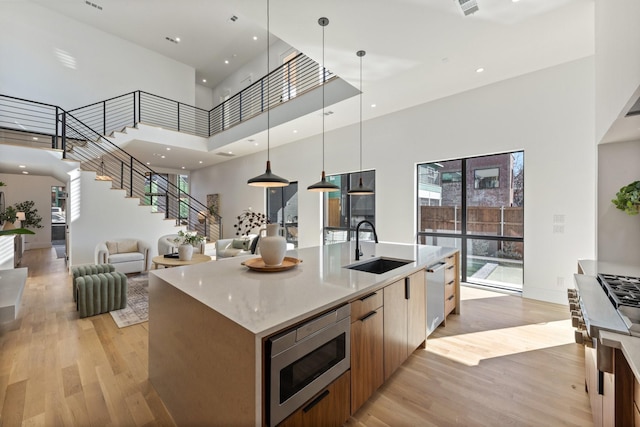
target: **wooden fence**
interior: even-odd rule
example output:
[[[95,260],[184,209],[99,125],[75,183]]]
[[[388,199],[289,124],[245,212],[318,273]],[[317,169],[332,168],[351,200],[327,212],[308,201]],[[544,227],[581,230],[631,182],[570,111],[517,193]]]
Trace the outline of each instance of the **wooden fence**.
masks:
[[[467,233],[482,235],[517,237],[523,237],[523,207],[488,207],[467,207]],[[453,206],[420,206],[420,231],[429,231],[456,232],[461,230],[462,208]]]

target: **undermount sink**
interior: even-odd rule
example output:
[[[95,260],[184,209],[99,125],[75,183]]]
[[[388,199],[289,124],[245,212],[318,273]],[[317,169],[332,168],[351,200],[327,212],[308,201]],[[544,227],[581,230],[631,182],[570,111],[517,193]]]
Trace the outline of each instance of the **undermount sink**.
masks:
[[[376,258],[369,261],[345,266],[345,268],[377,274],[382,274],[405,265],[415,261],[409,260],[388,258],[380,257],[381,258]]]

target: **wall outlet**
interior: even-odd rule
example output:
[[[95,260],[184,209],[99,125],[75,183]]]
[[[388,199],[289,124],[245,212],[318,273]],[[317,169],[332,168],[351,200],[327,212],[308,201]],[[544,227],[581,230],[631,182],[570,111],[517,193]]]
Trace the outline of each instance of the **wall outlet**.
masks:
[[[553,233],[556,234],[563,234],[564,232],[564,225],[560,225],[554,224],[553,227]]]

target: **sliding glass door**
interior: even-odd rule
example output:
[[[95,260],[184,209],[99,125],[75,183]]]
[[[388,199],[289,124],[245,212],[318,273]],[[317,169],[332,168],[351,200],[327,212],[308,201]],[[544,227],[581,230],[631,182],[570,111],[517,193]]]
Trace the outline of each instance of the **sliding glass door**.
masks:
[[[418,165],[417,223],[417,243],[456,247],[461,250],[462,271],[462,281],[521,292],[523,279],[524,241],[523,225],[524,199],[524,152],[515,152],[423,164]]]

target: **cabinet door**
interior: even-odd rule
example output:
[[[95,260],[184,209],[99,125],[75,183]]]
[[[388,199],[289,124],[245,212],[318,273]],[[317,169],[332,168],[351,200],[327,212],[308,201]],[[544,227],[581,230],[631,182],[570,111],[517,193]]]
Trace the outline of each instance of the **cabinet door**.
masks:
[[[280,427],[316,426],[331,427],[340,427],[346,422],[350,415],[350,407],[349,403],[350,397],[350,371],[347,371],[321,392],[309,401],[301,408],[278,425]]]
[[[382,384],[384,380],[383,351],[383,307],[379,307],[373,311],[362,316],[351,324],[351,413],[355,412]]]
[[[404,361],[408,357],[407,344],[407,302],[405,298],[405,281],[403,279],[384,288],[384,309],[385,313],[384,320],[384,371],[386,381],[393,373]]]
[[[408,305],[407,330],[407,355],[410,355],[413,351],[424,343],[426,338],[426,295],[425,272],[422,270],[407,277],[410,293],[407,301]]]

